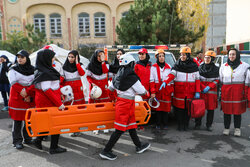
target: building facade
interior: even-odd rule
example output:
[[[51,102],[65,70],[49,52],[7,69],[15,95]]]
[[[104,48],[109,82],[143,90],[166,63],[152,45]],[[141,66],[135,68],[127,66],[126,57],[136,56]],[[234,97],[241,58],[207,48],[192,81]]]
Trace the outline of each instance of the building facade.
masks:
[[[121,18],[125,16],[130,7],[131,4],[133,4],[133,0],[52,0],[0,0],[1,20],[2,39],[6,40],[6,33],[11,33],[15,31],[25,31],[25,26],[28,24],[33,24],[35,28],[46,33],[47,40],[60,45],[67,49],[75,49],[82,45],[97,44],[97,45],[114,44],[117,39],[117,35],[115,29]]]
[[[227,23],[226,32],[227,30],[226,39],[226,44],[228,45],[237,43],[250,42],[250,20],[249,22],[250,16],[250,9],[249,11],[250,1],[248,0],[236,0],[238,1],[232,0],[227,0]]]
[[[226,39],[226,26],[227,8],[227,0],[213,0],[209,6],[209,25],[206,38],[206,47],[209,48],[215,47],[224,43],[225,43]]]

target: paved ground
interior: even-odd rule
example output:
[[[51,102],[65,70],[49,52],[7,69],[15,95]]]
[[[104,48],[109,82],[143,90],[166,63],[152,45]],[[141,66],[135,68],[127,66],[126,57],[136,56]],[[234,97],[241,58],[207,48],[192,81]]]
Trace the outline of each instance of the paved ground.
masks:
[[[108,140],[111,133],[105,134],[93,135],[93,133],[84,133],[79,137],[73,138],[66,134],[61,136],[60,141],[60,145],[68,149],[68,152],[56,155],[50,155],[47,153],[49,146],[49,142],[43,142],[44,147],[44,151],[40,151],[31,146],[26,146],[23,150],[19,151],[12,147],[11,130],[11,125],[12,121],[8,117],[7,113],[0,112],[0,167],[26,167],[34,166],[38,167],[43,166],[50,167],[64,166],[62,167],[75,166],[93,167],[98,166],[116,166],[114,167],[123,166],[141,166],[145,167],[149,166],[180,167],[250,167],[250,142],[249,138],[250,132],[250,113],[248,112],[243,115],[242,130],[243,136],[239,138],[232,135],[234,129],[231,129],[231,135],[228,137],[222,135],[223,125],[223,116],[220,111],[216,111],[215,122],[213,128],[213,132],[209,132],[205,131],[205,127],[200,131],[190,130],[187,132],[180,132],[176,131],[176,124],[174,120],[171,120],[168,130],[155,130],[153,126],[147,126],[145,131],[140,131],[139,134],[141,140],[150,142],[152,145],[151,149],[143,154],[137,154],[128,134],[124,134],[115,147],[114,152],[118,155],[118,159],[115,161],[105,161],[100,159],[98,154]],[[191,121],[191,129],[194,123],[195,122]]]

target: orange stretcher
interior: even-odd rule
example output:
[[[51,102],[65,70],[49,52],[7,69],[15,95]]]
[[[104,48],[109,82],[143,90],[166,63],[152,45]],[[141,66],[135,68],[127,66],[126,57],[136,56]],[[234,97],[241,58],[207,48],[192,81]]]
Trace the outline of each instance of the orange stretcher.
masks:
[[[65,110],[60,111],[57,107],[39,108],[28,109],[25,116],[26,128],[28,133],[30,137],[40,136],[69,133],[89,131],[97,130],[110,129],[114,127],[115,111],[115,103],[107,102],[109,103],[102,103],[88,104],[78,105],[66,106]],[[140,102],[135,102],[135,113],[136,121],[138,125],[147,124],[151,116],[151,111],[149,106],[147,102],[142,101]]]

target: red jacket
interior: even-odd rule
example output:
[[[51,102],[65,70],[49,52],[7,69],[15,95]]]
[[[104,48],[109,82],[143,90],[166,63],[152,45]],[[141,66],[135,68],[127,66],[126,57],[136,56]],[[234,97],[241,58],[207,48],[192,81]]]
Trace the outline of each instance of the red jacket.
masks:
[[[102,92],[102,95],[97,99],[93,99],[89,98],[89,103],[94,103],[109,102],[110,100],[109,96],[108,83],[108,65],[104,63],[103,65],[102,63],[102,68],[103,74],[99,75],[97,75],[88,70],[87,75],[87,79],[89,83],[89,92],[90,94],[93,86],[92,84],[94,84],[101,88]],[[90,95],[89,96],[90,98]]]
[[[59,107],[63,104],[61,100],[60,83],[59,79],[58,81],[44,81],[39,83],[34,86],[36,87],[35,100],[36,108],[51,107]]]
[[[72,73],[64,70],[64,81],[62,82],[62,86],[70,85],[72,88],[74,96],[74,105],[77,104],[85,104],[85,101],[83,91],[83,87],[81,79],[81,75],[82,77],[85,73],[85,72],[82,66],[78,63],[77,65],[76,63],[77,71]],[[67,105],[71,103],[72,102],[66,102],[65,104]]]
[[[11,85],[9,101],[9,114],[13,120],[21,121],[26,119],[25,118],[26,110],[35,106],[34,99],[34,85],[32,86],[28,86],[32,81],[34,79],[34,75],[24,75],[18,72],[13,69],[11,69],[8,74],[8,78]],[[27,93],[28,96],[30,96],[32,101],[30,102],[25,102],[23,97],[19,93],[23,90],[21,89],[25,89]]]
[[[225,114],[230,114],[239,115],[245,112],[246,112],[246,101],[247,103],[245,88],[245,82],[247,73],[249,66],[246,62],[242,62],[241,63],[236,69],[232,70],[232,69],[227,63],[223,64],[220,68],[220,80],[222,84],[221,91],[221,105],[222,109]]]
[[[168,84],[166,87],[159,91],[159,89],[164,80],[166,80],[166,79],[168,75],[171,71],[171,67],[166,63],[164,68],[162,69],[161,70],[157,63],[156,63],[152,66],[150,76],[150,90],[151,94],[156,94],[157,101],[158,99],[160,103],[160,106],[154,110],[159,111],[171,112],[171,95],[173,91],[173,86],[172,84]]]
[[[15,83],[15,84],[11,86],[10,92],[9,103],[9,113],[10,117],[14,120],[20,121],[25,120],[26,109],[31,108],[35,107],[35,104],[34,99],[35,95],[33,91],[31,90],[34,90],[34,86],[24,86],[18,83]],[[31,102],[25,102],[23,97],[20,94],[23,88],[26,89],[27,94],[31,97]]]
[[[144,65],[140,64],[140,62],[136,62],[138,63],[136,64],[134,70],[136,74],[137,74],[140,79],[142,84],[149,93],[150,90],[150,76],[151,62],[147,64],[146,68]],[[148,97],[145,96],[141,97],[145,100],[148,100]]]
[[[201,93],[201,99],[202,97],[205,101],[207,111],[208,110],[215,110],[218,106],[217,90],[217,86],[219,82],[219,77],[217,78],[206,78],[202,76],[200,76],[201,84],[201,90],[202,92],[205,88],[205,87],[209,86],[210,88],[210,90],[206,93]]]
[[[185,99],[188,100],[194,98],[194,96],[196,92],[200,92],[200,78],[199,71],[198,71],[191,73],[180,72],[178,71],[172,70],[170,74],[168,76],[167,80],[163,81],[167,83],[167,84],[174,79],[174,90],[173,105],[178,108],[185,109]]]

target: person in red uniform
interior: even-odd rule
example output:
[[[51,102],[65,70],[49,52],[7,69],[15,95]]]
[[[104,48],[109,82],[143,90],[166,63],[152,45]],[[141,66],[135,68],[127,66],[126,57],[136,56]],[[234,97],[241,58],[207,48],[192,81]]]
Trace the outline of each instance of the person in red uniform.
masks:
[[[168,114],[171,110],[171,95],[173,91],[173,86],[174,85],[170,84],[160,91],[159,90],[160,87],[162,83],[167,77],[170,73],[171,69],[170,65],[165,62],[165,53],[163,49],[160,49],[156,51],[155,56],[157,60],[157,62],[151,67],[150,78],[150,87],[151,97],[154,98],[156,97],[160,104],[160,106],[154,110],[156,110],[156,129],[160,129],[162,127],[163,129],[167,129],[168,115]]]
[[[135,68],[135,72],[138,76],[139,77],[142,84],[149,93],[150,91],[150,75],[151,65],[152,65],[150,61],[149,62],[150,57],[148,53],[147,49],[143,48],[138,51],[139,57],[139,61],[136,62]],[[146,96],[142,96],[142,97],[144,101],[148,101],[149,99],[150,98]],[[138,129],[143,130],[144,130],[144,127],[140,125]]]
[[[116,51],[116,55],[112,63],[111,65],[110,63],[109,74],[109,81],[112,81],[112,77],[113,79],[114,77],[117,73],[119,69],[120,65],[119,64],[119,60],[120,56],[124,55],[125,53],[126,52],[122,49],[119,49]],[[116,91],[112,92],[110,90],[109,94],[110,98],[111,101],[115,101],[117,97],[117,93]]]
[[[213,131],[211,127],[213,122],[214,115],[214,111],[218,106],[217,90],[217,86],[219,82],[219,67],[218,67],[214,64],[214,60],[217,54],[213,51],[208,51],[205,53],[204,62],[199,67],[200,78],[201,84],[201,98],[205,100],[205,104],[207,111],[206,129],[209,131]],[[202,117],[195,119],[195,129],[200,129],[202,118]]]
[[[52,52],[54,51],[47,49],[45,49],[38,52],[37,55],[35,70],[35,77],[33,82],[31,83],[35,84],[35,100],[36,108],[53,107],[59,107],[60,110],[63,110],[65,108],[61,100],[60,83],[60,75],[56,69],[52,66],[52,64],[55,58],[55,52]],[[59,136],[60,135],[52,135],[51,138],[51,142],[49,152],[51,154],[66,152],[67,150],[58,146]],[[42,144],[43,136],[41,136],[36,138],[33,142],[33,143],[38,149],[42,149]]]
[[[115,120],[114,124],[115,132],[111,136],[103,151],[99,154],[101,158],[110,160],[114,160],[118,157],[112,153],[112,149],[122,134],[127,130],[128,130],[132,140],[136,147],[136,153],[142,153],[150,147],[150,143],[141,143],[137,135],[136,129],[137,127],[135,117],[135,103],[134,99],[136,94],[143,95],[150,95],[140,82],[138,77],[133,70],[134,66],[135,60],[131,55],[124,55],[120,57],[120,64],[121,66],[117,74],[112,81],[111,85],[108,87],[112,91],[117,90],[118,95],[117,100],[115,107],[116,112],[115,113]]]
[[[194,58],[200,65],[203,61],[203,53],[204,52],[200,51],[198,52],[197,53],[197,57]]]
[[[136,74],[137,74],[140,79],[142,84],[149,93],[150,89],[150,76],[151,62],[149,61],[150,57],[148,53],[147,49],[143,48],[138,51],[139,57],[139,61],[136,62],[135,69],[134,69]],[[144,101],[148,101],[149,97],[145,96],[142,97]]]
[[[234,120],[234,125],[235,129],[234,132],[234,136],[241,136],[241,115],[246,112],[246,100],[245,83],[248,67],[249,69],[249,64],[245,63],[240,60],[240,54],[238,50],[234,48],[233,48],[228,51],[228,58],[227,63],[223,64],[220,68],[220,80],[222,85],[221,90],[221,106],[222,110],[224,113],[224,129],[223,134],[227,136],[230,134],[230,130],[231,118],[233,114]]]
[[[14,120],[13,123],[12,135],[13,139],[13,144],[16,149],[21,149],[24,147],[23,144],[23,139],[25,144],[32,144],[31,140],[32,138],[28,136],[26,129],[24,119],[25,121],[25,116],[27,108],[31,108],[35,107],[35,104],[33,100],[34,98],[34,94],[30,85],[34,78],[34,68],[31,64],[28,52],[24,50],[22,50],[17,53],[16,58],[16,62],[10,69],[8,75],[11,86],[10,92],[9,107],[9,113],[10,117]]]
[[[103,51],[101,50],[96,50],[94,54],[92,56],[89,64],[87,68],[87,79],[89,83],[89,92],[91,92],[91,90],[93,87],[95,85],[101,88],[102,92],[102,94],[99,98],[95,99],[92,99],[89,95],[89,103],[95,103],[108,102],[110,101],[109,94],[108,89],[107,91],[108,85],[108,79],[109,65],[107,61],[105,61],[105,56]]]
[[[181,131],[185,130],[184,131],[188,130],[189,121],[190,117],[188,113],[187,106],[187,104],[186,106],[188,100],[194,98],[200,98],[200,78],[198,66],[199,66],[198,62],[191,58],[191,49],[188,46],[181,48],[180,52],[181,54],[180,58],[175,64],[167,78],[162,84],[160,88],[160,90],[173,80],[174,80],[174,90],[173,105],[175,108],[175,112],[177,117],[178,123],[178,130]]]
[[[78,104],[85,104],[85,101],[83,91],[83,87],[81,79],[81,76],[84,76],[85,72],[84,67],[80,61],[80,59],[78,51],[74,50],[73,50],[68,53],[68,56],[63,66],[63,72],[64,80],[62,83],[63,86],[70,85],[72,88],[74,96],[74,100],[73,105]],[[71,102],[67,102],[64,104],[69,105],[71,104]]]

